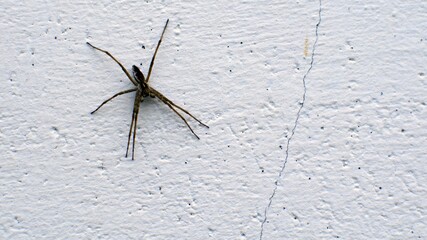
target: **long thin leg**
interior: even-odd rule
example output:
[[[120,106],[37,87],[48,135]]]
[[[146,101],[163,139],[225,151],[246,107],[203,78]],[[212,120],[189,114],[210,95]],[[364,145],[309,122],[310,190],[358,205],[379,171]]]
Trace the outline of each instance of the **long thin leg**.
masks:
[[[199,120],[191,114],[186,110],[172,102],[173,101],[168,101],[169,103],[175,107],[176,107],[182,111],[187,114],[198,122],[202,125],[206,127],[207,128],[208,128],[210,127]]]
[[[109,56],[120,66],[127,76],[132,83],[136,86],[137,86],[137,83],[131,76],[124,66],[111,54],[109,52],[99,48],[92,45],[91,43],[87,42],[87,44],[93,48],[102,52],[103,52]]]
[[[190,130],[197,138],[197,139],[201,140],[200,139],[198,136],[193,130],[184,117],[177,111],[173,108],[173,106],[166,102],[165,102],[178,116],[182,119]]]
[[[129,148],[131,136],[132,134],[133,126],[136,126],[135,112],[140,110],[139,109],[140,98],[141,96],[139,91],[138,91],[135,96],[134,102],[134,106],[132,114],[132,121],[130,127],[128,136],[128,140],[126,154],[125,156],[127,157],[128,155]],[[133,141],[135,141],[134,139],[133,137]],[[133,161],[133,156],[132,159]]]
[[[198,136],[193,130],[186,120],[179,112],[175,110],[171,104],[164,99],[160,99],[170,108],[182,119],[193,134],[199,139],[201,139]]]
[[[92,114],[96,112],[98,110],[105,104],[116,97],[120,95],[132,92],[137,90],[136,87],[135,89],[131,89],[123,91],[120,92],[114,95],[113,96],[106,100],[93,111],[90,113]]]
[[[133,141],[132,156],[132,160],[134,160],[134,152],[135,140],[136,130],[137,120],[139,109],[140,104],[141,100],[141,95],[139,90],[135,96],[134,105],[132,116],[132,120],[131,125],[129,130],[127,148],[126,155],[125,155],[127,158],[128,154],[129,148],[132,131],[133,129]]]
[[[129,156],[128,155],[128,153],[130,142],[131,136],[134,123],[135,116],[133,112],[132,114],[132,119],[129,131],[128,137],[127,148],[125,157]]]
[[[179,106],[174,103],[162,94],[156,90],[152,88],[151,89],[159,99],[163,99],[173,106],[179,109],[185,113],[187,114],[198,122],[202,125],[208,128],[209,128],[209,126],[205,124],[195,117],[190,113],[186,110]]]
[[[134,124],[133,143],[132,150],[132,160],[134,160],[135,141],[136,136],[137,124],[139,109],[140,103],[142,101],[138,98],[139,99],[135,99],[134,113],[135,117]]]
[[[167,20],[162,33],[157,45],[156,49],[153,55],[149,68],[146,80],[146,82],[148,82],[152,71],[153,66],[157,52],[162,41],[163,36],[164,34],[169,21],[169,19],[167,19]]]

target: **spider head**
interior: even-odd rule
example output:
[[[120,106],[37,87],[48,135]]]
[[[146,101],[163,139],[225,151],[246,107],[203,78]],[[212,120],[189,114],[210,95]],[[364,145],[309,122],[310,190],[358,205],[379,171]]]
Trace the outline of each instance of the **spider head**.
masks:
[[[133,71],[133,75],[136,81],[141,84],[144,83],[145,83],[145,78],[143,74],[140,70],[136,65],[133,65],[132,68]]]

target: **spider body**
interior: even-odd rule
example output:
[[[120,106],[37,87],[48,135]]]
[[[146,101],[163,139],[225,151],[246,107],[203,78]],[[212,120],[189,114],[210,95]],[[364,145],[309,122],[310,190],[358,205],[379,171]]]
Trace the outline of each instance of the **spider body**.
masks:
[[[134,78],[138,84],[137,85],[137,91],[140,91],[140,95],[142,96],[141,103],[144,99],[142,98],[146,97],[151,96],[149,97],[155,98],[154,92],[150,91],[150,87],[146,81],[144,75],[136,65],[133,65],[132,68]]]
[[[132,160],[134,160],[135,139],[136,135],[137,123],[140,104],[143,100],[147,97],[157,98],[165,104],[179,116],[184,122],[196,138],[200,139],[190,126],[187,121],[177,110],[177,109],[183,112],[198,122],[202,125],[208,128],[208,126],[196,118],[186,110],[181,107],[177,105],[155,89],[149,86],[148,82],[150,78],[155,58],[160,45],[167,26],[169,21],[168,18],[164,27],[163,31],[151,60],[147,76],[147,79],[139,68],[135,65],[132,66],[132,70],[133,76],[131,76],[124,66],[111,54],[109,52],[99,48],[87,42],[87,44],[93,48],[106,54],[114,60],[121,68],[128,78],[133,84],[135,87],[130,89],[119,92],[103,102],[98,108],[94,110],[91,114],[95,113],[99,109],[105,104],[117,96],[133,92],[136,92],[134,100],[132,119],[128,136],[128,140],[126,154],[126,158],[128,154],[131,137],[132,135]]]

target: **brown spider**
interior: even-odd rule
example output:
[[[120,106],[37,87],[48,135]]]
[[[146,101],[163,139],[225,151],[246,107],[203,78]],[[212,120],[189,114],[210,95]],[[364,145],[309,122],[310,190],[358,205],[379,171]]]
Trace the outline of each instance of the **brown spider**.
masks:
[[[105,53],[115,61],[122,69],[126,75],[129,79],[135,86],[134,88],[119,92],[106,100],[94,110],[91,114],[95,113],[99,109],[105,104],[114,98],[120,95],[136,91],[133,110],[132,119],[129,132],[128,139],[126,154],[126,158],[128,155],[129,146],[132,133],[133,133],[132,142],[132,160],[134,160],[135,136],[140,103],[145,99],[143,98],[149,96],[153,98],[157,97],[159,99],[175,112],[185,123],[193,134],[199,139],[200,139],[190,126],[186,120],[175,108],[176,108],[187,114],[191,117],[197,121],[202,125],[209,128],[206,124],[203,123],[191,114],[188,111],[177,105],[163,95],[148,84],[157,52],[162,41],[162,39],[169,21],[168,18],[164,27],[163,31],[159,40],[150,64],[146,79],[144,75],[137,66],[133,65],[132,67],[133,73],[133,78],[130,74],[118,60],[111,54],[109,52],[94,46],[88,42],[86,43],[90,46],[95,49]]]

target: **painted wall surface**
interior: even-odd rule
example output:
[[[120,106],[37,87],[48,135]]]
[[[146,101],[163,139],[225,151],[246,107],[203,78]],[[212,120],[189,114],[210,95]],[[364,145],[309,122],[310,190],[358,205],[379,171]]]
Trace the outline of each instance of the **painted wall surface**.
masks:
[[[427,239],[427,114],[426,109],[427,1],[321,1],[316,0],[242,1],[20,1],[2,0],[0,7],[0,239],[375,239]],[[133,86],[118,65],[106,55],[89,47],[86,41],[109,51],[130,70],[133,64],[138,65],[145,74],[165,22],[169,17],[170,21],[154,65],[151,85],[209,125],[209,130],[187,118],[200,140],[194,137],[180,118],[159,100],[149,99],[141,104],[137,132],[136,159],[124,158],[131,119],[134,93],[119,96],[94,114],[90,114],[100,103],[117,92]]]

